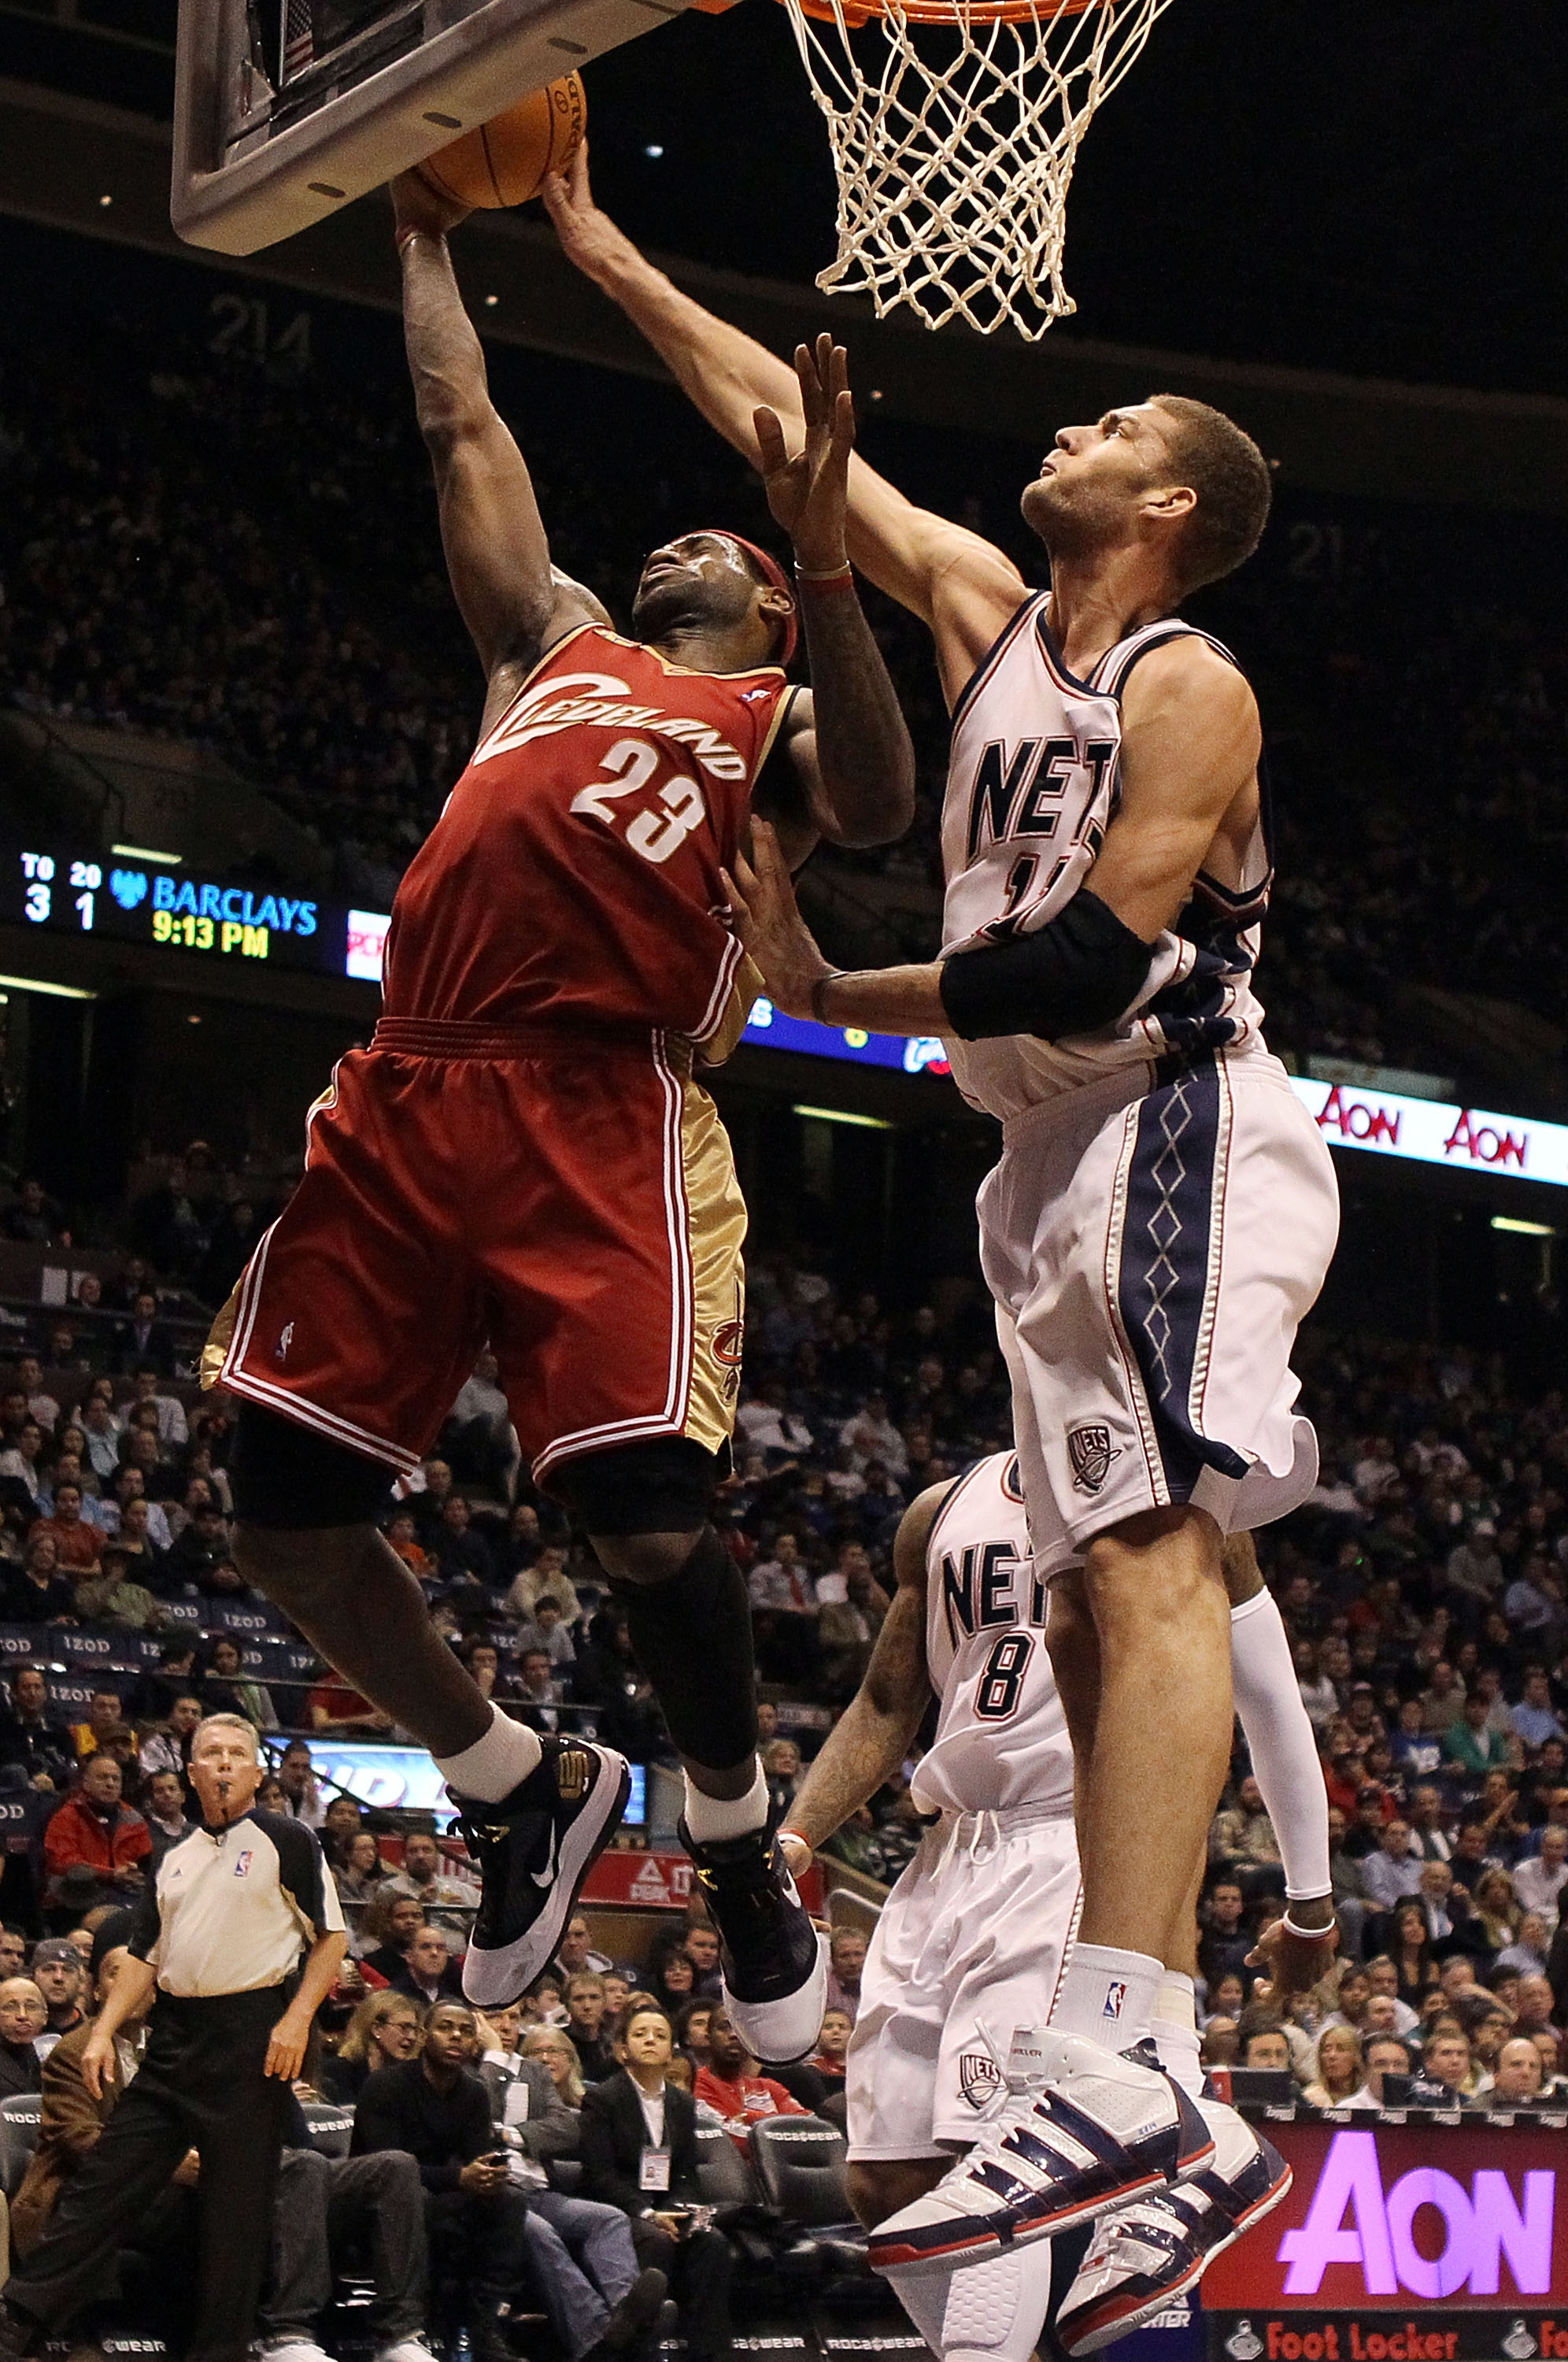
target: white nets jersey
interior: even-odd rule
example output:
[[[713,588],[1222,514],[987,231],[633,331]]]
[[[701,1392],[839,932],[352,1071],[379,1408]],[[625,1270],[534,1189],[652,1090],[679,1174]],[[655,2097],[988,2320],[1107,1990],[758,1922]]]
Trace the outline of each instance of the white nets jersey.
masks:
[[[928,1539],[926,1646],[930,1679],[942,1702],[936,1736],[913,1781],[915,1802],[923,1812],[1006,1812],[1028,1805],[1042,1814],[1073,1812],[1073,1766],[1070,1742],[1044,1640],[1048,1593],[1033,1573],[1018,1460],[1006,1451],[983,1459],[955,1484],[941,1505]]]
[[[1177,618],[1162,619],[1131,635],[1108,650],[1087,682],[1068,673],[1048,620],[1048,592],[1027,599],[972,678],[955,711],[942,832],[945,883],[943,955],[1032,930],[1056,917],[1085,881],[1118,806],[1121,690],[1142,656],[1178,636],[1199,636],[1233,665],[1229,650]],[[1259,1036],[1264,1013],[1251,985],[1273,875],[1265,829],[1260,817],[1238,890],[1198,873],[1188,906],[1154,946],[1146,983],[1121,1021],[1101,1032],[1051,1043],[1026,1034],[947,1045],[955,1079],[969,1102],[1003,1120],[1050,1097],[1103,1078],[1112,1070],[1170,1054],[1239,1050]]]

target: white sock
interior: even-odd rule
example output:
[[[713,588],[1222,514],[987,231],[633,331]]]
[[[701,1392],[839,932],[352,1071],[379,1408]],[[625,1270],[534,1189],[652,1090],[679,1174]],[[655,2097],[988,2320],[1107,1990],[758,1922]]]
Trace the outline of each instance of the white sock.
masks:
[[[1162,2065],[1183,2091],[1195,2099],[1202,2097],[1204,2076],[1200,2056],[1201,2047],[1196,2021],[1196,1999],[1193,1980],[1184,1974],[1166,1970],[1155,1999],[1151,2025],[1152,2038]]]
[[[1286,1873],[1287,1896],[1299,1900],[1331,1893],[1327,1795],[1313,1730],[1301,1698],[1288,1642],[1277,1606],[1266,1590],[1231,1611],[1233,1693],[1254,1773],[1280,1848]]]
[[[1149,2033],[1154,1998],[1165,1971],[1159,1959],[1130,1950],[1079,1942],[1074,1946],[1050,2023],[1054,2030],[1085,2036],[1116,2051],[1124,2051]]]
[[[491,1803],[500,1802],[538,1768],[543,1756],[538,1734],[499,1710],[493,1710],[491,1725],[480,1739],[454,1756],[434,1758],[436,1767],[450,1788],[458,1794]]]
[[[769,1808],[769,1796],[766,1776],[758,1758],[753,1784],[744,1795],[732,1800],[713,1798],[695,1787],[689,1774],[685,1776],[685,1821],[692,1839],[700,1844],[709,1844],[756,1833],[766,1827]]]

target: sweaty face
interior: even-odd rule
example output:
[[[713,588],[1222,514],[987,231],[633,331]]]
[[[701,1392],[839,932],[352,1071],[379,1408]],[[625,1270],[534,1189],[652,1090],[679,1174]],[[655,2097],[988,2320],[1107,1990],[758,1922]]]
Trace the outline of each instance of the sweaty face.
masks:
[[[1043,460],[1039,477],[1025,489],[1020,506],[1025,521],[1054,556],[1077,556],[1119,545],[1132,538],[1139,498],[1169,475],[1172,464],[1158,410],[1147,403],[1108,412],[1096,425],[1064,427]]]
[[[764,591],[738,543],[724,534],[698,533],[676,537],[649,554],[633,602],[632,620],[638,637],[656,640],[679,629],[726,630],[742,624],[756,609]]]

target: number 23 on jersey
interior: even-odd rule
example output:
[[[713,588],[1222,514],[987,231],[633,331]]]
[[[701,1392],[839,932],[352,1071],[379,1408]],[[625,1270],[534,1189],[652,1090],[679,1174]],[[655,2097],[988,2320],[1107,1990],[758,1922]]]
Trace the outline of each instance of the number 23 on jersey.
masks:
[[[660,765],[660,752],[646,740],[628,736],[616,742],[602,759],[600,778],[575,794],[569,808],[572,814],[592,817],[616,832],[635,852],[654,865],[662,865],[708,817],[702,789],[695,780],[680,776],[666,778],[656,790],[653,800],[629,813],[621,808],[624,800],[647,789]]]

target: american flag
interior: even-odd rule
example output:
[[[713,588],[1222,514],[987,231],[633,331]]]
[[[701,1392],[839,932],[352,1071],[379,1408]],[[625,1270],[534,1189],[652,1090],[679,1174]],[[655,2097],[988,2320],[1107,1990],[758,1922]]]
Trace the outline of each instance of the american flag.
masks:
[[[312,0],[283,0],[282,50],[282,78],[285,83],[310,64],[314,57]]]

